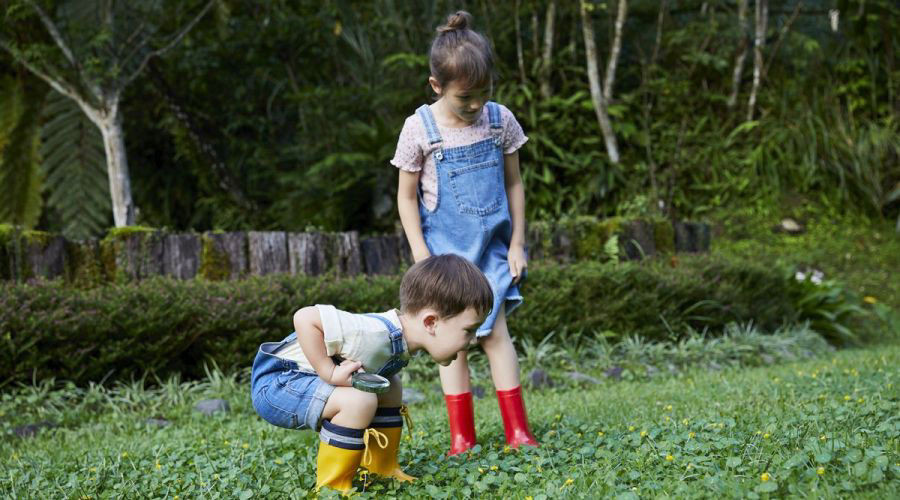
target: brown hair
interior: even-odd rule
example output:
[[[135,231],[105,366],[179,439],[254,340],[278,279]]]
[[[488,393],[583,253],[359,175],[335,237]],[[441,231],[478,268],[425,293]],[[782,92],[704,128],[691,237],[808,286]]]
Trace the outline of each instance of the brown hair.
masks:
[[[425,308],[434,308],[441,318],[449,318],[461,313],[469,308],[474,308],[480,317],[486,317],[493,307],[493,291],[486,277],[474,264],[459,256],[452,254],[429,256],[411,266],[402,278],[400,289],[400,309],[405,313],[414,314]]]
[[[490,43],[484,36],[468,27],[472,21],[472,15],[465,11],[459,11],[447,17],[447,23],[437,28],[437,34],[431,44],[429,60],[431,74],[442,87],[452,82],[458,82],[465,89],[484,87],[493,82],[493,54]]]

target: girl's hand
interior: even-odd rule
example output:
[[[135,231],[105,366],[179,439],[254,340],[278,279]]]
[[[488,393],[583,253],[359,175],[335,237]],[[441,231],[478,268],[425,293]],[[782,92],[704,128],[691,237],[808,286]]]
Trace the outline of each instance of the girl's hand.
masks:
[[[426,250],[419,252],[413,252],[413,255],[414,263],[418,262],[427,258],[431,256],[430,252],[426,249]]]
[[[348,387],[351,386],[351,377],[353,373],[360,369],[361,363],[357,361],[343,360],[340,364],[335,366],[333,373],[328,382],[333,385],[338,386],[344,386]]]
[[[510,272],[513,277],[513,283],[518,284],[527,267],[527,263],[523,246],[521,245],[512,245],[509,250],[508,255],[508,261],[510,268]]]

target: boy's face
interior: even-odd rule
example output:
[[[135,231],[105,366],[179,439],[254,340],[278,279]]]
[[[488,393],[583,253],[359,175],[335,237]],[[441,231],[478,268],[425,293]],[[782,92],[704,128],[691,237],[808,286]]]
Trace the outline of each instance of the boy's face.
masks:
[[[442,87],[437,82],[432,76],[430,81],[435,92],[440,95],[445,102],[447,109],[457,118],[467,124],[475,123],[479,118],[486,102],[490,99],[492,92],[492,85],[488,84],[484,86],[473,88],[465,88],[455,82],[451,82]]]
[[[433,359],[439,364],[447,366],[455,360],[460,351],[467,350],[475,338],[476,330],[484,319],[474,309],[470,308],[461,313],[449,318],[442,319],[438,318],[433,319],[429,329],[429,342],[424,346]],[[426,328],[428,325],[426,319]]]

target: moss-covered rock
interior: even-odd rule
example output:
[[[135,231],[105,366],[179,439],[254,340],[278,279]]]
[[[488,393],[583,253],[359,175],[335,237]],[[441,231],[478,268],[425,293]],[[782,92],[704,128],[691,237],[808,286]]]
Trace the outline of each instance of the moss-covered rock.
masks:
[[[232,274],[232,269],[231,260],[229,255],[221,241],[222,237],[221,233],[204,233],[201,240],[202,244],[200,263],[197,275],[201,278],[214,281],[219,281],[229,279]]]
[[[85,240],[81,241],[67,241],[66,246],[66,258],[64,275],[67,283],[80,288],[87,288],[101,284],[104,280],[104,273],[101,266],[99,241],[94,240]]]

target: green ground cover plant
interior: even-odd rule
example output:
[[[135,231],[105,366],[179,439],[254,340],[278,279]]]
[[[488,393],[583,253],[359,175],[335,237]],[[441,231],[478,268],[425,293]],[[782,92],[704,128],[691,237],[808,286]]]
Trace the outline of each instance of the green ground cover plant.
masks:
[[[371,478],[355,480],[362,498],[561,498],[720,497],[765,498],[789,495],[822,498],[891,498],[900,493],[900,424],[896,412],[900,398],[900,346],[844,350],[798,363],[723,371],[693,370],[651,381],[607,381],[588,387],[559,387],[527,393],[529,412],[542,448],[516,451],[505,448],[498,411],[492,396],[476,401],[476,421],[480,444],[472,452],[456,458],[444,457],[447,438],[440,396],[413,379],[413,385],[429,395],[411,408],[414,425],[401,450],[401,464],[420,481],[406,485]],[[148,388],[145,383],[57,387],[48,382],[5,392],[0,399],[4,446],[0,482],[0,495],[16,498],[113,498],[117,497],[186,498],[312,497],[316,434],[286,431],[269,425],[254,415],[247,392],[246,372],[227,376],[213,369],[204,380],[184,382],[175,377]],[[26,440],[12,435],[11,422],[25,418],[53,420],[61,424]],[[195,400],[217,396],[230,400],[232,411],[207,417],[190,409]],[[172,423],[162,428],[147,423],[149,417],[164,417]]]

